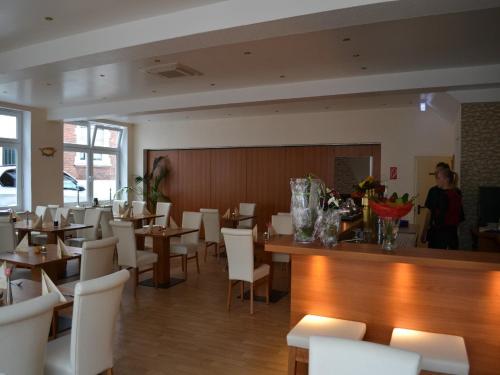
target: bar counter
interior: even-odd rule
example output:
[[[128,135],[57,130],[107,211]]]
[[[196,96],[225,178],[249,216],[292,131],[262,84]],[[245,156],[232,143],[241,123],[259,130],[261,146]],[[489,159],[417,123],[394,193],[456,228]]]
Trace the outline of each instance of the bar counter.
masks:
[[[295,243],[292,236],[276,236],[266,243],[265,251],[292,254],[290,326],[295,325],[306,313],[364,322],[368,325],[365,340],[388,344],[394,327],[464,336],[468,353],[472,374],[498,374],[500,359],[500,254],[465,251],[438,250],[422,248],[401,248],[389,253],[383,250],[380,245],[370,244],[340,243],[332,249],[324,249],[320,243],[306,244]]]

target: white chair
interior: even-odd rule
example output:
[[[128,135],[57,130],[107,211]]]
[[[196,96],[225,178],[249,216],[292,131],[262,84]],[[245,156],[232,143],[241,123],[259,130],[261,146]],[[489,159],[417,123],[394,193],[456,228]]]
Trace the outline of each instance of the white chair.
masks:
[[[196,260],[197,271],[198,275],[200,272],[198,256],[198,252],[200,245],[199,239],[202,220],[202,213],[198,212],[193,212],[183,211],[182,228],[186,228],[197,229],[197,231],[192,233],[182,235],[179,241],[171,241],[170,252],[170,257],[182,257],[182,268],[184,272],[184,278],[187,279],[187,263],[191,258]]]
[[[158,254],[150,251],[137,250],[133,224],[132,222],[122,221],[111,221],[110,223],[114,236],[118,238],[117,250],[118,258],[118,266],[123,267],[132,268],[135,274],[134,293],[135,295],[139,284],[139,274],[153,270],[153,280],[156,288],[157,286],[157,277],[156,264],[158,260]],[[143,268],[148,266],[150,268]]]
[[[44,217],[47,210],[47,206],[36,206],[35,210],[35,214],[39,217]]]
[[[8,306],[0,307],[0,374],[19,374],[42,375],[44,368],[44,363],[46,347],[53,313],[54,306],[58,303],[59,299],[56,294],[52,293]]]
[[[158,225],[165,226],[165,228],[168,224],[168,217],[169,219],[172,203],[168,202],[157,202],[156,206],[156,210],[155,214],[158,215],[163,215],[163,216],[155,218],[155,224]]]
[[[329,375],[333,374],[352,375],[419,375],[420,354],[392,348],[388,346],[374,343],[329,337],[314,336],[310,339],[309,362],[309,375]]]
[[[277,215],[291,215],[291,213],[289,212],[277,212]]]
[[[223,237],[220,231],[220,218],[218,209],[209,209],[204,208],[200,209],[201,214],[202,213],[205,238],[205,252],[204,259],[206,263],[208,250],[209,246],[214,246],[215,252],[218,260],[219,258],[219,250],[225,246]]]
[[[134,216],[139,216],[143,214],[146,208],[146,202],[144,201],[132,201],[132,212]]]
[[[394,328],[391,339],[390,346],[419,353],[422,357],[422,362],[421,366],[422,370],[447,374],[460,375],[465,375],[469,374],[469,363],[465,343],[463,338],[459,336],[404,329],[400,328]]]
[[[361,322],[352,321],[314,315],[306,315],[294,326],[287,336],[287,343],[289,351],[289,374],[295,374],[297,362],[307,363],[308,359],[308,351],[310,347],[310,337],[315,336],[319,336],[334,337],[352,340],[363,340],[366,330],[366,324]]]
[[[229,279],[227,305],[227,309],[230,310],[232,287],[240,282],[240,290],[242,302],[244,297],[244,281],[250,283],[250,313],[253,314],[254,310],[253,306],[254,288],[256,282],[266,281],[266,303],[269,304],[270,274],[270,266],[267,264],[261,264],[258,268],[254,268],[254,262],[253,239],[252,230],[248,229],[240,229],[222,228],[228,261]]]
[[[112,211],[108,208],[99,208],[100,211],[101,209],[100,230],[100,238],[103,238],[101,239],[112,237],[113,235],[109,222],[113,219],[112,215]]]
[[[45,367],[45,375],[96,374],[106,371],[107,374],[112,374],[113,362],[113,342],[116,320],[119,310],[124,285],[129,278],[129,272],[125,269],[109,275],[91,280],[79,282],[75,287],[71,335],[62,336],[48,343]]]
[[[239,206],[239,214],[241,215],[250,216],[254,216],[256,204],[254,203],[240,203]],[[254,220],[252,219],[247,219],[249,220],[244,220],[239,222],[238,227],[240,229],[249,229],[253,228],[253,224]]]
[[[112,206],[112,210],[113,216],[118,217],[120,214],[120,209],[122,209],[125,207],[126,203],[126,201],[124,200],[113,200]]]
[[[55,212],[55,214],[53,217],[54,220],[57,220],[60,224],[61,220],[61,216],[63,216],[67,219],[69,219],[70,208],[68,207],[58,207]]]
[[[293,228],[292,219],[291,215],[283,214],[272,215],[272,226],[278,235],[290,235],[294,233]],[[289,264],[290,262],[290,255],[288,254],[273,253],[272,258],[273,262],[277,262]]]
[[[17,240],[15,230],[15,224],[11,220],[9,215],[0,216],[0,253],[5,252],[12,251],[16,248]]]
[[[47,204],[47,209],[50,213],[53,220],[55,220],[57,218],[56,214],[59,207],[59,205],[55,204],[49,204],[48,206]]]
[[[72,246],[81,247],[85,241],[93,241],[98,239],[98,229],[101,218],[102,211],[97,208],[87,208],[85,211],[84,222],[82,224],[92,226],[89,228],[77,230],[77,238],[69,238],[68,243]]]
[[[84,222],[85,214],[86,212],[86,208],[82,207],[74,207],[70,209],[73,217],[73,222],[76,224],[83,224]]]

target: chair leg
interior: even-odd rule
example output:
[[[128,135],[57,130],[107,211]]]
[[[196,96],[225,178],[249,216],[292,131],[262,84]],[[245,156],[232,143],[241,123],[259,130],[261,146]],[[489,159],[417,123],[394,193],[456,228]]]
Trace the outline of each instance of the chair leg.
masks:
[[[267,275],[266,292],[266,304],[269,304],[270,292],[271,287],[270,282],[270,277],[268,276]]]
[[[181,256],[181,266],[182,272],[185,272],[185,269],[184,258],[185,257]]]
[[[254,282],[250,283],[250,312],[253,316],[254,310],[254,300],[253,302],[254,296]]]
[[[200,270],[199,261],[198,252],[196,252],[196,261],[197,273],[200,274]]]
[[[240,283],[240,294],[241,302],[245,301],[244,300],[244,282],[243,279]]]
[[[205,249],[204,256],[204,260],[205,264],[207,262],[208,248],[207,244],[205,242]]]
[[[186,281],[187,279],[187,255],[185,255],[184,257],[183,255],[184,269],[184,277]]]
[[[227,310],[230,311],[231,298],[232,286],[232,282],[229,278],[228,283],[228,288],[227,305]]]
[[[157,276],[158,272],[158,265],[156,262],[153,266],[153,277],[154,287],[157,288],[158,288],[158,280]]]
[[[288,347],[288,375],[295,375],[296,371],[296,348],[294,347]]]
[[[219,261],[219,244],[215,244],[215,250],[216,260]]]
[[[139,283],[139,270],[140,269],[136,268],[133,270],[135,271],[134,284],[134,297],[138,296],[137,295],[137,291]]]

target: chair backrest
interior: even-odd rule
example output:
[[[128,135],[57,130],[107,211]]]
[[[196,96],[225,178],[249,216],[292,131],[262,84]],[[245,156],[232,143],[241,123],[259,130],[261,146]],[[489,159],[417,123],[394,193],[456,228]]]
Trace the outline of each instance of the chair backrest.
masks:
[[[71,207],[71,211],[73,218],[73,222],[77,224],[83,224],[84,222],[84,220],[86,209],[82,207],[78,207],[78,208],[73,207],[72,209]]]
[[[220,243],[220,218],[218,209],[207,209],[203,208],[199,210],[203,216],[203,222],[205,238],[205,242],[213,242]]]
[[[83,238],[88,241],[98,240],[98,229],[101,217],[102,211],[98,208],[87,208],[85,211],[84,220],[83,224],[88,225],[92,225],[92,227],[90,228],[79,230],[77,232],[77,236]]]
[[[240,229],[222,228],[222,233],[224,237],[228,261],[229,277],[230,280],[242,280],[250,282],[253,282],[254,257],[253,250],[253,239],[252,230],[248,229]]]
[[[43,217],[47,209],[47,206],[36,206],[35,213],[37,216],[42,217]]]
[[[105,239],[93,241],[87,241],[83,243],[81,261],[80,281],[83,281],[98,278],[113,273],[113,262],[115,249],[118,242],[117,237],[111,237]]]
[[[129,273],[126,269],[115,273],[95,279],[77,283],[74,294],[74,300],[72,324],[70,354],[71,372],[75,374],[97,374],[113,367],[113,341],[116,319],[119,311],[123,288],[129,277]]]
[[[112,209],[113,215],[115,216],[119,216],[120,212],[120,208],[124,209],[126,201],[124,200],[113,200]]]
[[[146,206],[146,202],[142,201],[132,201],[132,211],[134,216],[142,215]]]
[[[137,267],[136,252],[136,241],[134,231],[133,223],[129,221],[110,221],[110,225],[112,229],[113,234],[118,240],[117,246],[118,262],[118,266]]]
[[[293,228],[292,219],[291,215],[272,215],[272,226],[276,232],[278,234],[285,235],[289,235],[293,234]]]
[[[42,375],[44,370],[45,352],[54,307],[58,301],[58,296],[53,293],[8,306],[1,307],[0,320],[0,374],[25,374]]]
[[[108,208],[100,208],[101,214],[100,224],[101,232],[101,238],[108,238],[113,236],[113,235],[109,222],[113,219],[112,215],[112,211]]]
[[[240,203],[239,206],[239,213],[240,215],[244,215],[253,216],[255,213],[256,204],[254,203]],[[253,228],[253,224],[254,220],[252,219],[248,219],[250,220],[244,220],[239,222],[238,227],[239,228]]]
[[[55,212],[55,214],[53,217],[54,220],[61,221],[61,216],[63,216],[68,219],[69,219],[69,215],[70,209],[69,207],[58,207]]]
[[[5,216],[0,219],[0,253],[14,250],[16,246],[17,242],[15,231],[15,224],[11,221],[9,216]]]
[[[156,218],[155,219],[155,223],[156,225],[167,226],[169,215],[170,217],[170,212],[172,204],[173,203],[167,202],[157,202],[156,207],[156,212],[154,212],[158,215],[164,215],[164,216]]]
[[[181,236],[181,243],[185,244],[189,244],[198,243],[200,234],[200,230],[202,221],[202,212],[194,212],[184,211],[182,221],[182,228],[187,228],[198,229],[198,231],[192,233],[186,234]]]
[[[310,338],[309,361],[309,375],[328,375],[333,374],[356,375],[417,375],[420,371],[420,355],[415,353],[393,348],[383,345],[363,341],[359,341],[328,337],[313,336]]]

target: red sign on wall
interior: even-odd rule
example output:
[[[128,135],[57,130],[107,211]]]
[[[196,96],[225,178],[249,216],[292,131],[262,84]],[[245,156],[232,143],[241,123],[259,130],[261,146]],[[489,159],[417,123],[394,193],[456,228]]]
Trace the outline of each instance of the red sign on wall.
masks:
[[[392,180],[396,180],[398,178],[397,175],[397,167],[390,167],[390,179]]]

